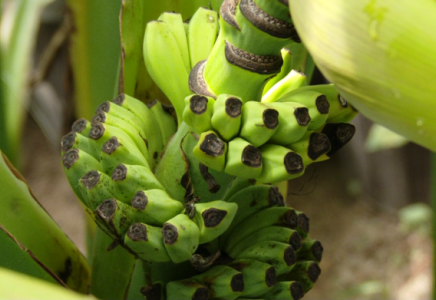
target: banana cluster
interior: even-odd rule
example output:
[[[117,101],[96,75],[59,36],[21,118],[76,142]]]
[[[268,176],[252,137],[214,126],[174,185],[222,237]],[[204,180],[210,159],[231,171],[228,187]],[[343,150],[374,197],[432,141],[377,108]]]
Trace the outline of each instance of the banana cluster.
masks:
[[[289,91],[279,98],[264,98],[270,101],[259,102],[255,101],[243,101],[239,97],[226,94],[219,95],[216,99],[207,96],[195,94],[185,98],[185,108],[183,114],[183,119],[199,136],[198,142],[193,151],[196,158],[203,164],[210,168],[243,178],[255,178],[258,182],[271,183],[292,179],[302,175],[306,167],[312,163],[328,159],[338,150],[351,140],[355,132],[355,126],[348,123],[358,112],[340,96],[332,85],[319,85],[302,87]],[[271,89],[278,90],[274,85]]]

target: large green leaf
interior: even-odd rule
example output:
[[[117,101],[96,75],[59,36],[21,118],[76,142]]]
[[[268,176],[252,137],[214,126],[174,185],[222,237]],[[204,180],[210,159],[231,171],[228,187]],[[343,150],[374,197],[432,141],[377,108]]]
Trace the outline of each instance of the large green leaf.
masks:
[[[351,103],[366,116],[413,141],[436,151],[436,86],[433,82],[436,77],[436,17],[436,1],[432,0],[411,1],[407,0],[328,0],[289,0],[292,17],[300,36],[323,74],[336,85],[342,96]]]

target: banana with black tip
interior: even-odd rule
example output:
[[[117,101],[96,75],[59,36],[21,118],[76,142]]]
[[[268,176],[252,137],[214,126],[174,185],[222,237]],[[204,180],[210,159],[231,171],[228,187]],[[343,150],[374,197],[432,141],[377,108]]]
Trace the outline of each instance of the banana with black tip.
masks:
[[[297,281],[281,281],[276,284],[273,288],[263,295],[260,295],[264,298],[262,299],[281,300],[285,299],[294,300],[300,300],[304,296],[304,292],[303,287],[301,283]]]
[[[95,170],[91,170],[81,177],[79,181],[78,188],[80,191],[83,199],[87,202],[87,205],[93,212],[104,200],[112,198],[117,198],[118,194],[117,190],[113,182],[109,176],[99,171]]]
[[[302,157],[303,163],[306,167],[312,163],[317,162],[323,161],[329,159],[329,155],[328,157],[327,154],[331,149],[331,145],[329,139],[326,134],[319,133],[312,131],[308,131],[300,140],[294,143],[286,146],[297,153]]]
[[[299,177],[303,175],[305,170],[305,166],[303,162],[303,158],[297,153],[289,149],[282,146],[270,144],[266,144],[259,148],[259,149],[262,154],[262,159],[263,169],[261,175],[255,179],[263,183],[272,183],[284,181]]]
[[[260,176],[262,169],[262,156],[259,150],[248,142],[241,138],[236,138],[231,140],[228,144],[228,150],[225,169],[224,168],[225,173],[236,176],[246,178],[251,178]]]
[[[208,167],[218,171],[223,171],[225,167],[225,164],[228,147],[226,143],[218,137],[218,135],[213,131],[207,131],[202,133],[197,144],[192,151],[195,157],[203,164]]]
[[[208,288],[204,285],[193,279],[184,279],[179,281],[173,281],[169,282],[166,286],[166,299],[169,300],[189,299],[192,300],[209,300],[209,293]]]
[[[331,148],[329,152],[327,152],[327,156],[330,157],[333,155],[350,141],[356,132],[356,128],[353,124],[345,123],[328,123],[319,130],[328,137],[331,145]]]
[[[179,214],[166,222],[162,228],[163,242],[172,262],[177,263],[189,260],[196,250],[199,244],[200,234],[200,230],[194,221],[184,214]]]
[[[215,100],[213,98],[195,94],[189,96],[185,98],[185,107],[183,113],[183,120],[197,132],[201,133],[212,129],[211,119],[213,112],[214,104]]]
[[[307,239],[302,242],[302,247],[296,252],[298,261],[312,261],[321,262],[323,253],[323,247],[321,243],[317,240],[313,239]]]
[[[228,141],[237,136],[240,130],[241,122],[242,104],[243,106],[242,100],[238,97],[226,94],[222,94],[217,97],[214,105],[213,114],[211,120],[211,124],[213,128],[224,140]]]
[[[236,203],[232,203],[220,200],[217,200],[206,203],[196,203],[195,205],[196,213],[193,219],[196,223],[200,231],[200,237],[199,244],[207,243],[215,239],[228,229],[232,222],[238,210],[238,206]]]
[[[304,292],[307,293],[313,286],[317,280],[321,272],[321,270],[317,262],[311,261],[297,261],[294,267],[290,272],[283,275],[279,277],[279,281],[297,281],[301,283]]]

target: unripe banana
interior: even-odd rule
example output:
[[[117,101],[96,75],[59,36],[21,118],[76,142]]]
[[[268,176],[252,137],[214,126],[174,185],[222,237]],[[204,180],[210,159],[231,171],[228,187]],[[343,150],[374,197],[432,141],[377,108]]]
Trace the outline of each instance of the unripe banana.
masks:
[[[84,136],[88,136],[89,133],[91,129],[91,123],[87,120],[82,118],[77,120],[72,124],[71,131],[75,132],[80,133]]]
[[[296,152],[302,157],[303,163],[306,167],[312,163],[317,162],[323,161],[329,159],[327,155],[331,148],[331,145],[328,137],[324,134],[311,131],[308,131],[300,140],[293,144],[287,145],[288,148]]]
[[[121,129],[117,127],[106,124],[96,122],[92,124],[92,128],[89,134],[90,139],[94,140],[95,144],[99,151],[103,148],[104,144],[113,137],[116,136],[119,141],[122,144],[127,148],[128,148],[132,155],[139,157],[144,156],[137,147],[134,141],[130,137],[130,136]]]
[[[310,228],[309,219],[307,216],[307,215],[302,212],[297,211],[298,219],[298,223],[297,230],[300,235],[303,239],[307,238]]]
[[[262,156],[259,150],[248,142],[241,138],[235,138],[229,142],[228,146],[228,150],[226,164],[224,171],[228,174],[240,177],[247,178],[259,177],[262,171]]]
[[[200,7],[193,15],[189,22],[188,39],[190,60],[192,69],[199,61],[207,59],[214,45],[217,38],[219,26],[218,25],[218,14],[216,11],[212,10],[202,7]]]
[[[270,90],[272,86],[273,86],[291,72],[293,68],[292,67],[293,55],[291,51],[287,48],[285,47],[281,49],[281,54],[283,62],[280,72],[275,76],[269,80],[268,81],[265,86],[263,90],[263,95]]]
[[[330,104],[326,96],[316,91],[298,89],[293,92],[287,94],[283,97],[278,100],[278,102],[296,102],[301,104],[307,107],[309,111],[310,121],[308,125],[308,130],[313,130],[317,129],[323,125],[327,120],[329,116]]]
[[[96,113],[93,117],[91,121],[93,123],[103,123],[111,126],[116,127],[122,130],[130,137],[142,154],[144,158],[148,158],[149,154],[147,146],[147,141],[144,137],[145,135],[141,129],[138,129],[131,125],[127,122],[121,119],[114,116],[101,111]]]
[[[242,102],[240,98],[233,96],[225,94],[220,94],[217,98],[215,102],[211,122],[213,128],[224,140],[228,141],[238,135],[240,128],[241,124]]]
[[[345,123],[327,123],[322,129],[322,133],[326,135],[329,139],[331,146],[330,152],[327,152],[327,156],[330,157],[336,153],[340,149],[350,141],[354,135],[356,130],[355,126],[353,124]]]
[[[166,222],[163,226],[162,231],[163,239],[165,247],[171,259],[175,263],[179,263],[190,259],[192,255],[198,247],[200,235],[200,231],[197,225],[185,214],[180,214]]]
[[[228,266],[242,273],[244,281],[244,291],[242,292],[241,297],[256,297],[260,296],[264,294],[274,286],[277,282],[276,272],[274,267],[270,264],[251,259],[239,259],[230,263]]]
[[[151,262],[165,262],[170,261],[170,257],[168,254],[163,242],[162,232],[160,227],[156,227],[141,223],[136,223],[131,225],[124,239],[124,244],[134,252],[140,259],[145,260]]]
[[[305,172],[305,166],[303,162],[303,158],[297,153],[287,148],[277,145],[267,144],[259,148],[262,154],[262,158],[263,168],[261,176],[257,177],[256,180],[263,183],[273,183],[288,180],[299,177]]]
[[[227,201],[237,193],[241,191],[241,190],[251,186],[256,185],[256,180],[254,179],[249,179],[245,178],[236,177],[230,182],[222,200]]]
[[[268,104],[268,106],[278,111],[279,113],[278,119],[279,123],[278,127],[275,133],[270,138],[269,142],[280,145],[286,145],[297,141],[302,138],[308,129],[311,119],[308,108],[301,104],[294,102],[280,103],[282,102],[275,102]]]
[[[146,223],[155,226],[161,226],[168,220],[183,212],[184,205],[180,202],[171,198],[164,190],[156,189],[150,189],[148,190],[142,190],[137,192],[131,200],[131,206],[135,209],[137,217],[134,219],[137,221]]]
[[[300,300],[304,296],[304,292],[303,287],[300,282],[296,281],[283,281],[278,283],[270,290],[266,294],[262,295],[263,299],[280,300],[286,299],[293,300]]]
[[[99,160],[100,156],[98,147],[94,141],[85,136],[80,133],[72,131],[62,137],[61,142],[61,154],[64,155],[68,150],[73,149],[78,149],[91,155],[94,159]]]
[[[192,277],[192,279],[196,280],[203,284],[209,288],[209,298],[230,300],[235,299],[244,291],[244,279],[242,274],[234,269],[228,266],[222,265],[216,265],[211,268],[203,273],[199,275]]]
[[[252,215],[268,207],[280,206],[284,206],[284,200],[282,195],[276,186],[266,185],[255,185],[242,188],[232,196],[226,199],[229,202],[238,204],[238,211],[232,223],[228,229],[220,238],[220,244],[223,245],[236,227],[247,218]],[[238,186],[242,186],[239,183]]]
[[[182,299],[199,300],[209,300],[209,295],[208,288],[204,285],[201,284],[197,281],[193,279],[184,279],[182,280],[169,282],[166,286],[166,300],[178,300]]]
[[[194,155],[200,162],[208,167],[218,171],[223,171],[225,167],[225,163],[227,152],[227,144],[219,138],[215,132],[211,131],[208,131],[201,133],[200,138],[196,146],[194,147],[193,152]]]
[[[86,197],[84,197],[78,187],[80,178],[82,178],[90,169],[99,170],[101,169],[100,163],[93,157],[84,151],[79,149],[70,149],[63,155],[62,160],[64,171],[70,184],[78,198],[86,205],[87,202]]]
[[[169,29],[168,25],[164,22],[160,21],[151,21],[146,26],[143,49],[145,65],[152,79],[170,100],[175,109],[179,124],[181,123],[184,106],[183,99],[191,94],[188,83],[188,74],[176,40]]]
[[[199,133],[201,133],[212,129],[211,119],[213,112],[213,108],[215,100],[213,98],[195,94],[189,96],[185,98],[185,108],[183,112],[183,120],[190,126]]]
[[[292,70],[291,72],[273,86],[269,89],[267,93],[262,97],[262,102],[269,103],[274,102],[278,100],[288,93],[301,87],[307,85],[307,79],[306,75],[302,73],[295,70]]]
[[[307,239],[302,242],[302,247],[296,252],[298,261],[315,261],[319,263],[322,259],[323,252],[323,248],[322,244],[318,241],[313,239]]]
[[[231,231],[229,233],[228,237],[223,246],[223,250],[230,251],[234,247],[243,239],[255,232],[266,227],[273,226],[273,225],[282,226],[292,229],[296,229],[298,222],[298,217],[294,209],[287,207],[268,207],[246,218],[236,227]]]
[[[80,190],[83,199],[85,199],[89,208],[94,211],[104,200],[119,196],[113,182],[107,175],[96,170],[91,170],[84,175],[79,181],[78,189]]]
[[[157,189],[164,190],[163,186],[160,183],[149,168],[137,165],[119,164],[112,173],[112,177],[113,184],[116,188],[118,192],[118,196],[117,199],[125,203],[129,203],[133,197],[138,191],[143,190]]]
[[[163,22],[167,25],[169,30],[173,36],[178,46],[178,49],[181,56],[187,73],[191,70],[190,60],[190,56],[188,44],[188,38],[185,33],[184,26],[181,14],[170,12],[164,12],[159,16],[158,20]]]
[[[134,114],[141,123],[148,142],[148,148],[150,157],[149,162],[151,168],[154,169],[153,160],[156,164],[159,160],[159,155],[163,148],[163,143],[161,134],[159,130],[158,131],[159,126],[153,114],[150,110],[145,104],[138,100],[125,94],[122,94],[113,100],[114,103],[125,108]]]
[[[294,266],[296,262],[296,256],[294,251],[292,247],[288,244],[277,242],[271,241],[267,241],[258,243],[247,248],[235,258],[240,259],[252,259],[267,263],[272,265],[275,269],[277,275],[285,274],[291,271]]]
[[[270,108],[264,104],[256,101],[248,101],[243,105],[242,110],[242,120],[241,127],[240,136],[253,145],[253,146],[258,147],[265,143],[273,136],[277,129],[279,124],[279,114],[277,110]]]
[[[116,167],[121,163],[125,163],[131,165],[138,165],[149,168],[149,165],[145,157],[141,155],[137,155],[137,153],[133,152],[122,143],[118,138],[114,136],[105,142],[102,147],[100,152],[101,164],[103,171],[107,174],[111,174]]]
[[[278,279],[281,281],[297,281],[301,283],[303,287],[304,292],[306,293],[312,288],[314,284],[317,280],[321,272],[319,265],[315,262],[311,261],[297,261],[294,267],[289,273],[285,274]]]
[[[95,220],[98,224],[103,226],[103,230],[107,233],[109,232],[114,239],[123,244],[125,235],[129,227],[134,221],[131,217],[133,208],[113,198],[103,201],[97,208],[94,212],[95,216]]]
[[[193,219],[196,223],[200,231],[200,238],[199,243],[202,244],[207,243],[215,239],[228,229],[232,222],[236,214],[238,209],[238,205],[234,203],[230,203],[225,201],[219,200],[206,203],[199,203],[195,204],[196,213]]]
[[[301,238],[297,231],[289,228],[277,226],[272,226],[263,228],[251,234],[238,242],[233,248],[229,250],[228,254],[232,257],[236,257],[247,248],[257,243],[268,241],[273,241],[287,244],[291,245],[294,251],[298,251],[302,246]]]
[[[170,139],[175,133],[177,130],[177,124],[175,120],[168,111],[164,107],[160,101],[154,100],[148,104],[148,106],[154,115],[157,122],[159,126],[162,138],[163,148],[165,148],[168,143]]]

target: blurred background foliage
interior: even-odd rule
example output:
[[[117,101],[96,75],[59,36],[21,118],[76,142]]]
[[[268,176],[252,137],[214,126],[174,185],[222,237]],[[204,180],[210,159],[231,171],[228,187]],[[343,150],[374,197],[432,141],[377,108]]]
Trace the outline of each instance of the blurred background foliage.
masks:
[[[143,101],[165,97],[151,81],[141,63],[134,78],[119,84],[118,76],[125,77],[120,59],[123,47],[118,19],[122,1],[88,0],[0,0],[1,17],[0,36],[0,148],[22,172],[36,196],[55,220],[80,248],[82,252],[87,253],[85,239],[86,223],[84,214],[61,169],[59,138],[68,132],[73,121],[81,117],[90,118],[99,104],[114,97],[125,87]],[[358,131],[353,141],[335,158],[311,168],[304,177],[289,182],[288,203],[299,210],[305,211],[311,219],[311,229],[313,236],[323,242],[325,257],[322,263],[322,274],[317,285],[304,299],[353,299],[429,299],[431,290],[431,267],[432,257],[430,193],[431,181],[431,152],[360,116],[355,121]],[[147,20],[156,19],[162,11],[180,11],[184,19],[188,19],[199,5],[217,9],[222,1],[146,0],[142,18],[142,36]],[[318,83],[325,81],[317,69],[312,80]]]

